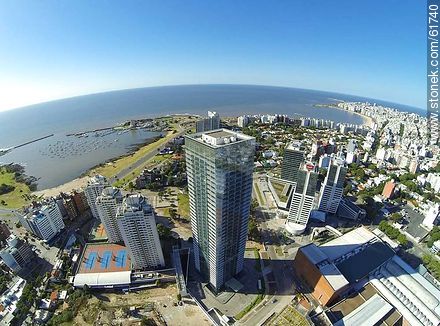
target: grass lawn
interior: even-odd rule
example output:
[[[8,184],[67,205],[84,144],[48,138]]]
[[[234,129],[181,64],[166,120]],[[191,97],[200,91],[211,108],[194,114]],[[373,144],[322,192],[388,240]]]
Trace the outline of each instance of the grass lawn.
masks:
[[[161,138],[155,142],[149,144],[142,147],[135,152],[127,156],[125,156],[113,162],[96,168],[91,171],[91,173],[96,174],[100,174],[105,176],[109,178],[114,176],[128,166],[129,166],[140,160],[145,155],[152,151],[155,151],[157,147],[162,145],[169,141],[175,137],[175,133],[171,130],[165,137]],[[137,170],[141,171],[144,167],[140,167],[134,171],[130,171],[130,174],[135,171],[135,175]],[[155,155],[154,159],[157,159]]]
[[[255,183],[255,190],[257,193],[258,198],[260,203],[262,204],[266,203],[265,202],[260,191],[259,187],[257,183]]]
[[[0,168],[0,184],[5,184],[14,186],[15,188],[14,190],[6,194],[0,195],[0,207],[13,208],[20,208],[31,201],[29,196],[31,192],[28,186],[23,183],[19,183],[15,181],[13,173],[8,173],[4,168]],[[3,200],[6,204],[1,204]]]
[[[189,195],[187,194],[183,194],[179,193],[177,196],[178,204],[178,213],[181,217],[189,220],[190,209],[189,206]]]

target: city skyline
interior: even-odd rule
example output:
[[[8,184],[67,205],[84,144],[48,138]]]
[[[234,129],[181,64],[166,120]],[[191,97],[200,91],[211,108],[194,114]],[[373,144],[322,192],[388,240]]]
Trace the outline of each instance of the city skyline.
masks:
[[[102,5],[80,2],[37,3],[28,1],[4,2],[0,5],[1,50],[0,59],[4,64],[0,84],[0,111],[62,98],[114,90],[153,86],[188,84],[251,84],[281,86],[321,90],[368,97],[425,108],[425,73],[424,7],[415,2],[399,3],[393,1],[356,4],[346,1],[337,4],[324,3],[279,3],[275,5],[258,2],[207,4],[196,1],[184,5],[177,2],[138,4],[140,3]],[[397,14],[388,15],[391,10]]]

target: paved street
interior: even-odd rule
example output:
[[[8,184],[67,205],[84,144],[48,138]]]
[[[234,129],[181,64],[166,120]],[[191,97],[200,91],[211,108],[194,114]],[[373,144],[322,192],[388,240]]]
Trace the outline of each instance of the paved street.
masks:
[[[255,325],[260,325],[274,313],[278,313],[282,311],[284,307],[291,302],[295,293],[295,277],[293,267],[293,260],[295,253],[291,254],[286,257],[279,257],[276,252],[276,246],[272,244],[279,241],[276,234],[271,232],[266,232],[268,230],[266,221],[269,220],[269,214],[265,211],[261,211],[262,216],[265,220],[261,225],[263,240],[266,245],[267,251],[270,261],[270,265],[264,268],[263,272],[267,276],[272,274],[275,281],[275,287],[266,285],[266,289],[270,292],[261,303],[250,312],[241,320],[240,319],[239,324],[248,326]]]

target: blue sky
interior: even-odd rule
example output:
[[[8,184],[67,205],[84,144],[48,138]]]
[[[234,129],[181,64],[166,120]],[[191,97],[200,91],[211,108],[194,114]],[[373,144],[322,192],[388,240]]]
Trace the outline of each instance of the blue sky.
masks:
[[[410,0],[328,1],[307,0],[265,1],[255,0],[233,1],[192,0],[178,1],[127,1],[1,0],[0,5],[0,110],[71,96],[125,88],[176,84],[223,83],[277,85],[333,91],[387,100],[424,108],[426,99],[426,80],[425,1]]]

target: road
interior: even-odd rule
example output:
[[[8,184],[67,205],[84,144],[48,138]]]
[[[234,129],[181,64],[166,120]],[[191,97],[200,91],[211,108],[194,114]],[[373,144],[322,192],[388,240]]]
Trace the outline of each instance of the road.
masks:
[[[271,261],[270,266],[264,268],[263,272],[266,275],[272,272],[276,283],[276,289],[275,294],[268,294],[263,301],[250,312],[243,319],[239,321],[239,324],[249,326],[260,325],[274,313],[279,313],[292,301],[293,297],[296,292],[295,277],[293,266],[293,260],[294,254],[290,255],[287,257],[278,257],[275,250],[276,246],[272,244],[274,241],[271,234],[263,232],[265,236],[263,240],[266,245],[267,252]],[[261,211],[266,221],[269,217],[268,213],[264,211]],[[263,231],[267,229],[266,222],[260,224]],[[266,284],[266,288],[268,288],[267,283]]]
[[[130,165],[126,167],[114,176],[110,178],[110,184],[114,183],[116,180],[121,179],[132,173],[130,172],[142,166],[147,162],[153,158],[158,152],[166,147],[167,142],[166,142],[154,146],[151,150],[140,159]],[[184,134],[188,130],[179,125],[178,124],[179,131],[171,136],[174,136],[170,139],[178,137]]]

